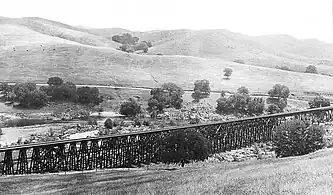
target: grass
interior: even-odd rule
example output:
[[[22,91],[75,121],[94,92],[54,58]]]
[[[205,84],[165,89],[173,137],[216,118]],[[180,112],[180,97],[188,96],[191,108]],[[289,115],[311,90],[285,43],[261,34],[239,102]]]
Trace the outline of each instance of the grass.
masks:
[[[163,53],[163,56],[129,54],[113,49],[117,47],[108,42],[105,37],[97,32],[91,34],[86,30],[55,22],[37,18],[26,18],[0,23],[1,32],[5,32],[6,40],[6,46],[0,52],[1,69],[0,76],[5,81],[33,81],[45,83],[50,76],[59,76],[65,79],[76,83],[126,85],[137,86],[155,87],[167,82],[174,82],[185,89],[193,89],[193,82],[198,79],[209,79],[212,90],[225,90],[234,91],[239,87],[244,85],[254,92],[266,92],[276,83],[285,84],[294,92],[305,91],[332,92],[330,84],[333,78],[328,76],[302,73],[308,64],[317,64],[318,72],[333,73],[332,62],[328,60],[321,60],[327,57],[326,52],[323,58],[318,58],[318,52],[325,48],[331,52],[332,45],[322,43],[319,47],[311,47],[311,43],[303,42],[286,37],[251,37],[221,30],[193,31],[187,30],[144,32],[135,34],[145,40],[152,40],[156,45],[152,48],[150,53]],[[230,80],[223,80],[222,70],[227,67],[233,68],[233,73]],[[278,53],[271,51],[265,46],[265,42],[271,42],[278,49]],[[290,47],[285,46],[283,41],[298,46],[304,50],[295,51]],[[299,72],[278,70],[274,67],[283,65]],[[245,61],[245,65],[232,62],[236,57]],[[313,57],[308,56],[312,53],[307,51],[313,51]],[[106,30],[114,33],[120,31]],[[225,39],[231,41],[226,43]]]
[[[280,159],[271,159],[248,161],[237,163],[197,163],[189,165],[184,168],[169,169],[169,170],[159,167],[153,168],[149,170],[144,169],[130,170],[109,170],[67,174],[53,174],[21,176],[10,176],[0,177],[1,184],[0,189],[0,194],[146,194],[222,194],[227,195],[232,194],[243,195],[272,194],[333,194],[333,177],[332,173],[333,155],[333,149],[325,149],[314,153],[303,156]]]

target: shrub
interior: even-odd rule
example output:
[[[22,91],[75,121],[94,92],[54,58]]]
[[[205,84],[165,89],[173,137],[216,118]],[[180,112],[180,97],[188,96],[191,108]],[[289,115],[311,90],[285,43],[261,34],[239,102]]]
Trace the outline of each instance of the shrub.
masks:
[[[316,108],[330,106],[330,101],[327,99],[321,96],[318,96],[316,97],[312,100],[308,102],[308,103],[311,109],[312,108]]]
[[[318,74],[316,67],[314,65],[310,65],[308,66],[307,67],[305,73],[309,73]]]
[[[233,71],[231,68],[226,68],[222,71],[224,72],[224,76],[228,77],[227,78],[228,80],[231,75]]]
[[[184,167],[184,164],[193,161],[202,161],[208,158],[209,152],[209,148],[207,139],[202,136],[202,134],[192,129],[184,130],[174,131],[170,132],[170,135],[162,138],[160,142],[161,146],[161,161],[168,164],[173,163],[181,163],[182,167]]]
[[[69,101],[73,102],[77,100],[78,96],[77,92],[76,87],[75,87],[68,85],[57,85],[53,86],[50,86],[47,91],[48,91],[48,95],[52,97],[50,98],[54,101]]]
[[[0,129],[0,135],[3,135],[3,132],[1,128]],[[0,147],[1,147],[1,146],[0,145]]]
[[[299,120],[295,120],[291,121],[288,121],[275,128],[274,131],[273,142],[275,146],[275,150],[278,157],[296,156],[310,153],[322,148],[323,148],[324,144],[324,136],[325,132],[323,128],[317,125],[307,126],[303,121]]]
[[[112,129],[114,125],[112,120],[109,118],[107,119],[106,120],[104,123],[105,128]]]
[[[287,105],[287,100],[285,99],[268,98],[267,98],[267,100],[266,100],[268,104],[272,104],[276,106],[276,108],[271,106],[272,107],[268,109],[270,109],[276,113],[283,112],[284,109]],[[275,112],[276,111],[278,112]]]
[[[193,98],[195,102],[199,102],[200,100],[204,98],[208,98],[210,94],[211,90],[209,85],[210,85],[209,81],[205,79],[203,80],[196,80],[194,84],[194,93],[192,93],[192,98]]]
[[[134,37],[129,33],[125,33],[121,35],[116,35],[112,36],[112,40],[119,43],[124,44],[134,45],[135,44],[139,41],[139,38],[138,37]]]
[[[120,110],[120,114],[122,114],[126,116],[135,116],[141,112],[141,107],[135,99],[131,98],[129,100],[121,104]]]

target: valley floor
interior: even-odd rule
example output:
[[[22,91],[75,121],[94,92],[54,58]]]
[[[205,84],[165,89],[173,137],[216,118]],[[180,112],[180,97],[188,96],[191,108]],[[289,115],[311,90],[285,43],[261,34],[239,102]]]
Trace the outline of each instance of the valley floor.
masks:
[[[292,157],[281,159],[271,159],[229,163],[225,162],[221,163],[195,163],[182,168],[178,167],[175,169],[162,169],[158,166],[132,170],[108,170],[79,173],[65,174],[53,174],[21,176],[8,176],[0,177],[0,194],[146,194],[222,194],[226,195],[231,194],[243,195],[274,194],[311,194],[315,195],[328,194],[333,194],[333,177],[332,173],[333,157],[333,149],[324,149],[308,155],[297,157]]]

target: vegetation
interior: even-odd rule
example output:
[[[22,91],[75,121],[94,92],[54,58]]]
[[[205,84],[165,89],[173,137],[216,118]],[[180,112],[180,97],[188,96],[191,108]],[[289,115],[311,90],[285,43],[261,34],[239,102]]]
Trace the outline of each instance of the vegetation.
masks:
[[[325,132],[323,128],[317,125],[308,126],[303,121],[299,120],[294,120],[292,121],[288,121],[277,127],[274,131],[274,135],[273,140],[275,147],[275,151],[278,157],[282,157],[303,155],[317,150],[323,148],[324,144],[324,136]]]
[[[232,62],[235,62],[241,64],[245,64],[244,60],[240,59],[237,59]]]
[[[315,66],[314,65],[311,65],[307,66],[305,73],[319,74],[318,73],[318,72]]]
[[[104,123],[105,128],[110,129],[112,129],[114,125],[112,119],[109,118],[107,119],[106,120]]]
[[[228,77],[226,78],[229,79],[230,79],[229,76],[230,77],[233,71],[231,68],[226,68],[222,71],[224,72],[224,76]]]
[[[239,91],[237,93],[233,95],[228,98],[224,97],[223,96],[218,99],[217,102],[216,112],[220,114],[238,114],[255,115],[259,115],[263,113],[264,109],[265,101],[261,98],[251,98],[249,95],[249,91],[248,89],[244,87],[240,87],[237,91]]]
[[[211,91],[210,88],[209,84],[210,84],[208,80],[204,79],[205,80],[196,80],[194,84],[194,92],[192,93],[192,97],[194,100],[194,102],[198,102],[202,99],[210,97],[209,96]]]
[[[287,66],[276,66],[277,69],[288,71],[293,71]]]
[[[319,96],[315,97],[312,101],[311,99],[308,103],[310,107],[310,108],[314,108],[325,107],[330,106],[330,101],[328,99],[321,96]]]
[[[269,96],[273,98],[283,99],[287,99],[289,96],[290,92],[288,87],[284,85],[278,84],[277,84],[273,86],[273,88],[268,91]]]
[[[273,88],[268,91],[268,93],[270,97],[266,100],[268,104],[270,104],[267,109],[267,111],[269,114],[273,114],[281,112],[283,112],[284,109],[287,105],[287,99],[289,96],[290,92],[288,87],[284,85],[278,84],[277,84],[273,86]]]
[[[130,116],[134,117],[135,116],[141,112],[141,107],[139,103],[133,98],[131,98],[125,102],[121,104],[120,110],[120,114],[122,114],[126,116]]]
[[[148,104],[148,108],[146,109],[150,112],[156,111],[161,112],[162,112],[164,108],[173,108],[180,109],[182,105],[183,100],[182,99],[184,92],[180,87],[173,83],[166,83],[161,86],[161,88],[156,88],[152,89],[150,93],[153,96],[149,99]]]
[[[112,36],[112,40],[119,43],[123,44],[134,45],[139,41],[139,38],[138,37],[134,37],[129,33],[125,33],[121,35],[116,35]]]
[[[77,93],[78,99],[77,101],[82,104],[88,104],[97,105],[102,102],[102,98],[99,96],[99,92],[98,88],[94,87],[93,88],[89,87],[85,86],[87,87],[82,87],[77,89]]]
[[[50,77],[47,82],[48,85],[51,86],[58,86],[63,84],[63,80],[59,77]]]
[[[49,121],[44,119],[32,118],[21,118],[19,119],[12,119],[6,120],[4,121],[4,125],[7,127],[16,127],[27,126],[38,125],[42,124],[53,123],[53,121]]]
[[[249,91],[248,88],[247,88],[243,86],[237,89],[237,93],[244,95],[249,95]]]
[[[182,167],[184,167],[185,163],[188,163],[192,161],[202,161],[208,158],[209,150],[208,143],[207,139],[203,137],[203,135],[192,129],[187,129],[189,130],[172,131],[169,136],[166,137],[161,140],[161,150],[162,154],[161,157],[161,161],[168,164],[171,163],[181,163]]]

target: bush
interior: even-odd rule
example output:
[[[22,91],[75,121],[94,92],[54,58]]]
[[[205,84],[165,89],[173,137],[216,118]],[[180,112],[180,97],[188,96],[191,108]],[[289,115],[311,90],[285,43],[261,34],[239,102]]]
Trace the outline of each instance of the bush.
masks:
[[[305,73],[309,73],[318,74],[316,67],[314,65],[310,65],[308,66],[307,67]]]
[[[202,134],[192,129],[187,129],[189,130],[184,130],[172,131],[169,136],[162,138],[160,143],[161,145],[161,161],[168,164],[173,163],[181,163],[182,167],[184,167],[184,164],[193,161],[202,161],[208,158],[209,152],[209,148],[207,139],[202,136]]]
[[[205,79],[203,80],[196,80],[194,84],[194,93],[192,93],[192,98],[193,98],[195,102],[199,102],[200,100],[204,98],[208,98],[210,94],[211,90],[209,85],[210,85],[209,81]]]
[[[135,116],[141,112],[141,107],[135,99],[131,98],[129,100],[121,104],[120,110],[120,114],[122,114],[126,116]]]
[[[325,132],[323,128],[317,125],[307,126],[303,121],[299,120],[295,120],[291,121],[288,121],[277,127],[274,131],[273,142],[275,146],[275,151],[278,157],[296,156],[310,153],[322,148],[323,148],[324,144],[324,136]]]
[[[312,100],[308,102],[308,103],[311,109],[312,108],[316,108],[330,106],[330,101],[327,99],[321,96],[318,96],[316,97]]]
[[[277,109],[277,112],[275,113],[283,112],[284,109],[287,105],[287,100],[285,99],[268,98],[267,98],[267,100],[266,100],[268,104],[272,104],[276,106],[278,108],[274,108],[271,106],[273,108],[269,108],[275,110]]]
[[[112,120],[109,118],[104,122],[104,124],[105,128],[110,129],[112,129],[114,125]]]
[[[281,111],[279,107],[275,104],[270,104],[267,109],[266,112],[267,110],[268,114],[274,114],[282,112]]]
[[[139,38],[138,37],[134,37],[129,33],[125,33],[121,35],[116,35],[112,36],[112,40],[119,43],[124,44],[135,45],[139,40]]]

